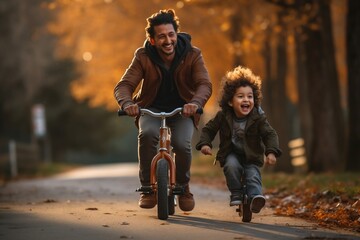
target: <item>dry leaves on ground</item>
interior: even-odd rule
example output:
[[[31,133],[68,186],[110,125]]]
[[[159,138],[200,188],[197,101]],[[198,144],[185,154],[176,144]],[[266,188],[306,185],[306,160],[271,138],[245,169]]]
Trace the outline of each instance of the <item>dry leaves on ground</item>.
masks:
[[[287,179],[281,179],[283,184],[278,188],[269,188],[264,191],[267,199],[267,205],[275,210],[275,214],[286,216],[297,217],[317,222],[319,225],[327,227],[339,227],[348,229],[352,231],[360,232],[360,192],[350,193],[346,190],[343,191],[345,185],[349,185],[357,186],[357,181],[353,182],[342,182],[335,186],[331,186],[331,190],[321,190],[312,179],[313,176],[308,176],[307,181],[298,182],[295,187],[290,184],[286,184]],[[192,178],[192,181],[219,189],[227,190],[226,183],[223,176],[217,177],[198,177]],[[289,182],[294,179],[288,179]]]
[[[268,198],[269,206],[275,209],[275,214],[288,216],[299,217],[310,220],[315,221],[320,225],[328,227],[339,227],[346,228],[350,230],[360,232],[360,195],[351,198],[346,194],[327,190],[321,192],[315,188],[299,188],[290,192],[283,190],[276,189],[274,190],[268,190],[266,194]]]

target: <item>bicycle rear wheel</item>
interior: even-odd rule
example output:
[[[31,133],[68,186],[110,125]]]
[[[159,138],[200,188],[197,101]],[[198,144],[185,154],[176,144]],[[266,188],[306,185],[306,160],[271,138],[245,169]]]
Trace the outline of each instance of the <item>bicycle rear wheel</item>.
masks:
[[[157,163],[156,177],[157,181],[157,208],[158,218],[162,220],[166,220],[168,218],[169,212],[169,206],[168,181],[169,181],[168,172],[168,164],[166,160],[164,159],[160,159]]]

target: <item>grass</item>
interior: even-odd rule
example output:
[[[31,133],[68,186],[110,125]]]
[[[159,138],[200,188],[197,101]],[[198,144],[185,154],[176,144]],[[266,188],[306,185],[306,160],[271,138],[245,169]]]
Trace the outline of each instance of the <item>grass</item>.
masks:
[[[5,182],[11,179],[12,180],[26,179],[35,178],[40,178],[52,176],[61,173],[80,167],[80,165],[64,163],[54,162],[52,163],[41,163],[34,166],[18,169],[18,175],[15,177],[11,178],[10,176],[10,172],[5,170],[0,172],[0,182]]]
[[[69,171],[79,167],[81,166],[76,164],[58,163],[44,163],[39,166],[36,171],[35,174],[36,177],[43,177],[52,176],[61,173]]]
[[[273,173],[264,173],[262,177],[263,177],[263,184],[266,189],[285,189],[288,191],[294,191],[303,188],[311,188],[316,189],[320,192],[328,191],[333,193],[340,194],[345,194],[350,198],[359,197],[360,193],[360,182],[359,173],[344,172],[340,173],[322,173],[316,174],[312,173],[306,174],[295,174]]]

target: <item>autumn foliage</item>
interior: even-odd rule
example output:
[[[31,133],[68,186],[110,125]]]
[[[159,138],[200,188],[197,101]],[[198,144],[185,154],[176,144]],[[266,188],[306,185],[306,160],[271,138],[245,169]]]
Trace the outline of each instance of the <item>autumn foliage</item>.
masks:
[[[318,222],[319,225],[330,227],[337,227],[348,228],[355,231],[360,232],[360,204],[359,195],[356,197],[351,197],[345,192],[328,190],[322,191],[315,187],[305,188],[300,187],[290,191],[279,189],[275,189],[268,192],[267,195],[269,198],[270,207],[275,208],[275,214],[288,216],[299,217]]]

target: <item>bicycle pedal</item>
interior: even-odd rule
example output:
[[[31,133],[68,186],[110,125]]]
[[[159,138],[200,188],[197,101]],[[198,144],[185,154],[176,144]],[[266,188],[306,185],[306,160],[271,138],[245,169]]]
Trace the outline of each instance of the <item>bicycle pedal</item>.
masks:
[[[140,192],[150,194],[154,193],[153,192],[153,190],[151,186],[141,186],[141,187],[136,189],[136,192]]]
[[[183,195],[184,193],[184,187],[182,186],[175,186],[173,190],[172,191],[173,194],[176,195]]]

